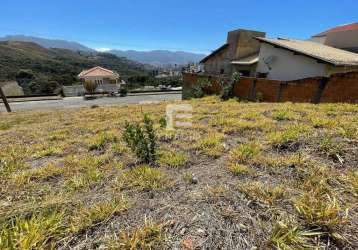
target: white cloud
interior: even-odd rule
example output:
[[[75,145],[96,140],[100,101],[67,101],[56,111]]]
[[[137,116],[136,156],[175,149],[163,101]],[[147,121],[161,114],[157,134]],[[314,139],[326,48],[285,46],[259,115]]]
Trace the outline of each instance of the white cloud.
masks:
[[[107,52],[111,50],[110,48],[96,48],[95,50],[99,52]]]

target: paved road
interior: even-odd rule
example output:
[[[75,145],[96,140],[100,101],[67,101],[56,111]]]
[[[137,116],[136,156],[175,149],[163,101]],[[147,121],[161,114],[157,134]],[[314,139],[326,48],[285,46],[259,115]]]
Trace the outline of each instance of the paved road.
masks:
[[[141,103],[167,101],[177,100],[181,100],[181,94],[177,93],[167,93],[163,94],[154,94],[136,95],[124,97],[106,97],[100,98],[93,100],[85,100],[81,97],[70,97],[59,100],[37,101],[22,102],[10,103],[11,108],[13,111],[30,110],[58,109],[72,108],[89,107],[93,105],[104,106],[111,106]],[[0,102],[0,112],[5,112],[6,110],[4,105]]]

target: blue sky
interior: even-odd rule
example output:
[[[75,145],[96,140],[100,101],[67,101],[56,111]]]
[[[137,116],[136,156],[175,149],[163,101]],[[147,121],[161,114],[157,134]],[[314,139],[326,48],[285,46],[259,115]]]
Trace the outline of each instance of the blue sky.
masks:
[[[261,0],[47,0],[1,0],[0,31],[0,36],[11,34],[21,34],[76,41],[93,48],[105,48],[150,50],[157,49],[180,50],[208,53],[224,43],[226,39],[227,31],[239,28],[254,29],[267,32],[269,37],[279,37],[305,38],[334,26],[358,21],[358,0],[273,0],[269,1]]]

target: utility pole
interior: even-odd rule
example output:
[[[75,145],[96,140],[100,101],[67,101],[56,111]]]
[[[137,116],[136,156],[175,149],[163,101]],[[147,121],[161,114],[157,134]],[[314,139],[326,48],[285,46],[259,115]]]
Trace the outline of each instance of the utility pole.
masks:
[[[11,109],[8,102],[6,97],[0,85],[0,95],[6,108],[7,112],[9,112],[10,114],[11,110]]]

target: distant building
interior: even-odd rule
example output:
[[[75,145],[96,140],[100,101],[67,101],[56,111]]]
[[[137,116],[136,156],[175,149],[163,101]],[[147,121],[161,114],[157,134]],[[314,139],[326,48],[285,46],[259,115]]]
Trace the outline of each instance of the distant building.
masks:
[[[260,42],[254,38],[257,37],[265,37],[266,34],[263,32],[240,29],[228,32],[227,43],[222,46],[203,59],[200,63],[204,65],[204,72],[208,74],[221,74],[230,75],[234,72],[239,72],[245,76],[254,76],[256,71],[256,67],[258,62],[258,58],[260,49]]]
[[[98,85],[111,84],[116,84],[120,83],[120,78],[119,74],[113,71],[97,66],[97,67],[82,71],[78,76],[78,78],[84,81],[89,81],[97,83]]]
[[[309,77],[324,76],[330,76],[331,74],[348,72],[358,70],[358,54],[328,46],[317,42],[300,40],[288,39],[278,38],[280,39],[255,38],[262,43],[259,56],[259,60],[257,68],[257,77],[267,77],[268,79],[283,80],[295,80]]]
[[[311,41],[317,42],[326,45],[345,50],[352,52],[358,53],[358,22],[354,23],[348,24],[335,27],[316,35],[312,36]]]

